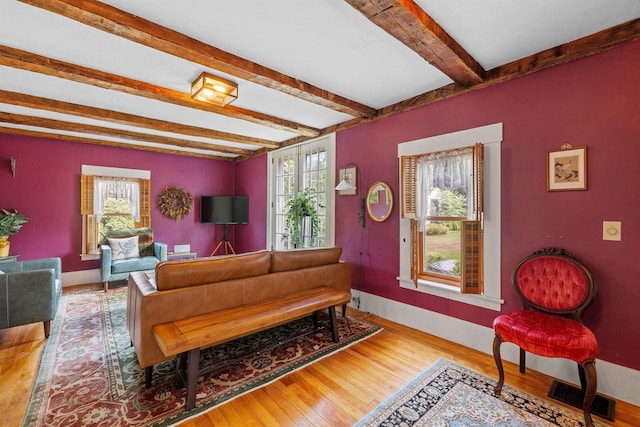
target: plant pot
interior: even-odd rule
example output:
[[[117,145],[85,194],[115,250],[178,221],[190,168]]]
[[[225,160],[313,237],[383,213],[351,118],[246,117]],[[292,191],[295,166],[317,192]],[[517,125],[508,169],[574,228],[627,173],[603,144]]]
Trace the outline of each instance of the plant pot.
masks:
[[[0,257],[5,257],[9,255],[10,243],[8,239],[8,236],[0,236]]]

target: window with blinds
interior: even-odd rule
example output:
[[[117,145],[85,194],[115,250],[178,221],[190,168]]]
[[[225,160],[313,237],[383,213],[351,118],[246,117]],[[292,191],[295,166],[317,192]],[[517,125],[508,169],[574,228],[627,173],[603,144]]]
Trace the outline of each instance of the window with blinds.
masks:
[[[437,152],[400,157],[400,165],[402,192],[402,217],[411,221],[411,278],[417,286],[418,280],[422,279],[458,287],[464,293],[483,294],[483,193],[483,144],[477,144],[472,146]]]

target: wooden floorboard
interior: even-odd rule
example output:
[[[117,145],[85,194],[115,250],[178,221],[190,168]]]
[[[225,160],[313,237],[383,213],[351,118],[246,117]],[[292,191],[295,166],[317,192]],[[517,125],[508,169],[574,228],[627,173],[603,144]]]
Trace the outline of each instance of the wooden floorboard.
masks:
[[[350,426],[435,363],[439,358],[445,358],[491,377],[495,378],[497,373],[493,357],[410,328],[364,313],[349,309],[350,315],[367,319],[384,327],[383,331],[363,341],[290,374],[272,383],[180,424],[187,427],[238,426]],[[0,426],[20,426],[30,398],[45,344],[42,323],[0,330],[0,381],[2,388],[0,395]],[[545,399],[553,378],[530,370],[523,374],[519,373],[517,365],[505,362],[506,380],[507,384]],[[627,427],[640,426],[640,408],[617,400],[615,422],[593,417],[610,425]]]

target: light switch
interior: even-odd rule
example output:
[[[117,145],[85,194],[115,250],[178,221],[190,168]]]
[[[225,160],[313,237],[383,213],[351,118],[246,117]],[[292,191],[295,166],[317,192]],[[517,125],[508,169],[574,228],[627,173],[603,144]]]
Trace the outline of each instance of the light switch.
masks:
[[[603,240],[621,241],[621,221],[603,221]]]

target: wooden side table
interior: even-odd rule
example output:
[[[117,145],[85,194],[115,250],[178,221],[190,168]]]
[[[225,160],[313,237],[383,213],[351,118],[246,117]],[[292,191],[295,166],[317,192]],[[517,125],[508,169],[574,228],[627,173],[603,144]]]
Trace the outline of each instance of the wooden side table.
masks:
[[[196,259],[197,257],[197,253],[193,252],[168,252],[167,255],[167,260],[179,260]]]

